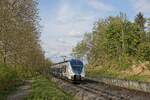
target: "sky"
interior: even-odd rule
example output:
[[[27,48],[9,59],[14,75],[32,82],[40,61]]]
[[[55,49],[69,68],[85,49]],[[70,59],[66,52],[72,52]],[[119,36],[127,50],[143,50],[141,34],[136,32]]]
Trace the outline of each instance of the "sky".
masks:
[[[98,20],[102,18],[106,18],[109,16],[115,16],[119,14],[121,12],[126,13],[129,20],[133,20],[135,16],[138,12],[142,12],[143,13],[145,17],[150,17],[150,0],[38,0],[39,2],[39,15],[41,19],[40,24],[42,26],[41,31],[41,38],[40,38],[43,50],[45,51],[45,56],[52,59],[56,57],[56,58],[62,56],[66,56],[70,55],[71,52],[73,47],[80,41],[81,41],[85,32],[91,32],[93,27],[93,24]]]

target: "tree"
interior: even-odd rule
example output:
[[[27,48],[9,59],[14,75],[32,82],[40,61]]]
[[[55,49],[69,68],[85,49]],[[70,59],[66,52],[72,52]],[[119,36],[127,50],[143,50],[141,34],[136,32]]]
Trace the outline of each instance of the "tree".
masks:
[[[145,28],[145,25],[146,19],[145,19],[143,14],[140,12],[136,15],[135,19],[135,23],[138,25],[139,25],[140,28],[143,32]]]
[[[8,65],[21,66],[25,68],[32,69],[34,69],[39,66],[44,66],[44,61],[45,59],[44,54],[40,45],[40,41],[39,39],[40,33],[39,29],[40,29],[38,22],[39,22],[38,12],[37,5],[37,1],[33,0],[1,0],[0,3],[0,28],[0,55],[1,61],[0,63],[4,63]]]
[[[89,33],[85,33],[84,36],[83,40],[77,44],[78,45],[71,50],[73,51],[72,55],[77,58],[80,58],[86,55],[88,55],[88,51],[90,50],[90,46],[93,45],[89,43],[91,43],[91,34]]]
[[[150,42],[150,18],[148,18],[147,21],[147,38],[148,36],[147,40]]]
[[[136,58],[138,53],[139,45],[142,41],[141,33],[145,33],[141,31],[139,25],[128,20],[124,14],[120,14],[119,16],[112,17],[112,16],[105,19],[102,19],[98,21],[95,25],[91,34],[91,40],[90,44],[92,44],[90,52],[88,49],[84,49],[88,46],[87,45],[86,43],[88,43],[90,39],[84,39],[79,43],[76,46],[74,51],[76,51],[82,56],[88,51],[89,58],[90,58],[88,62],[89,62],[94,66],[101,65],[106,66],[113,66],[111,65],[112,64],[108,65],[108,62],[113,62],[115,61],[118,65],[115,66],[122,66],[122,63],[127,62],[129,62],[125,60],[127,59],[125,58],[134,57]]]

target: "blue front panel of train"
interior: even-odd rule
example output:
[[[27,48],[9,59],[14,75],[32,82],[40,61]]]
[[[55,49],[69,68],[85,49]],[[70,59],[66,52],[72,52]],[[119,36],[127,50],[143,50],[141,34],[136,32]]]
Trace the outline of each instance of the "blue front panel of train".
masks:
[[[70,60],[70,62],[72,69],[75,74],[80,75],[82,71],[83,67],[83,63],[79,60]]]

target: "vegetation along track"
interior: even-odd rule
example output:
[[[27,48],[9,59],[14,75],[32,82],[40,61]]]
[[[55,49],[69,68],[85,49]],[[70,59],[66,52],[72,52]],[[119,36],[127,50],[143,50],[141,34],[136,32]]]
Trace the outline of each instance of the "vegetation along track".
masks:
[[[54,81],[57,82],[58,86],[64,90],[65,92],[70,93],[75,96],[78,100],[149,100],[150,96],[150,93],[141,92],[141,91],[132,90],[120,87],[110,85],[100,82],[89,79],[84,79],[86,80],[79,82],[81,83],[70,83],[70,81],[60,79],[56,78],[53,78]]]

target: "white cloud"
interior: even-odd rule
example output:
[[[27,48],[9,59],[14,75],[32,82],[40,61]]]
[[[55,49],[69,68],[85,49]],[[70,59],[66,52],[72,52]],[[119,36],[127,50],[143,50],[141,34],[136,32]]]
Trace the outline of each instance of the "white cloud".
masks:
[[[47,58],[48,57],[55,55],[59,55],[57,56],[62,55],[69,55],[72,47],[73,47],[73,44],[66,41],[64,42],[66,43],[61,42],[64,40],[62,39],[58,39],[60,40],[51,40],[47,42],[49,43],[46,43],[42,46],[46,49],[45,53]]]
[[[58,38],[57,41],[64,44],[68,42],[66,40],[62,38]]]
[[[115,9],[112,5],[104,3],[99,0],[87,0],[88,4],[95,9],[99,11],[107,12],[112,11]]]
[[[131,1],[134,8],[136,12],[139,12],[146,13],[150,14],[150,0],[129,0]]]
[[[74,30],[72,30],[67,34],[71,37],[75,37],[78,38],[82,37],[83,33],[78,32]]]
[[[65,33],[65,35],[70,37],[77,38],[82,37],[84,33],[85,32],[91,29],[88,27],[92,24],[95,19],[95,15],[90,14],[86,12],[80,11],[76,10],[78,9],[73,9],[69,3],[67,2],[63,2],[58,9],[58,11],[56,15],[56,19],[55,26],[56,24],[55,28],[58,29],[55,31],[62,31],[60,32]]]

